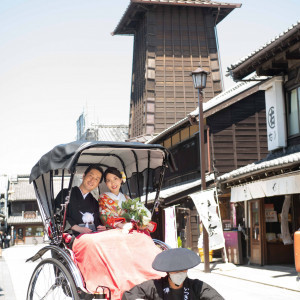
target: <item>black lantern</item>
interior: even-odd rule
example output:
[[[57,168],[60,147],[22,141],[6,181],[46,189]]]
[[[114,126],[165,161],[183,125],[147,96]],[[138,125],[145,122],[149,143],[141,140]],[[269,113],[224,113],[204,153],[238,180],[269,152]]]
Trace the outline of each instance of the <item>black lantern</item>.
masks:
[[[205,88],[206,86],[207,75],[210,73],[204,70],[200,67],[199,67],[190,74],[192,75],[195,89],[201,90]]]

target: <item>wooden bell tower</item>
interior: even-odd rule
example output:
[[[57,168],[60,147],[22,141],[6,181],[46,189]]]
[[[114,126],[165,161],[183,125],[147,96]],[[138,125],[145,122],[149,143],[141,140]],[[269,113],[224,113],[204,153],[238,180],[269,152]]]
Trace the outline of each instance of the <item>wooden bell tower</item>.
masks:
[[[233,4],[204,0],[131,0],[127,9],[113,33],[115,35],[134,35],[134,42],[132,76],[132,85],[130,107],[129,138],[155,134],[159,133],[185,117],[198,106],[197,92],[194,88],[190,73],[200,65],[204,69],[210,73],[204,95],[205,102],[222,92],[221,74],[216,35],[216,25],[229,14],[232,10],[241,6],[240,4]]]

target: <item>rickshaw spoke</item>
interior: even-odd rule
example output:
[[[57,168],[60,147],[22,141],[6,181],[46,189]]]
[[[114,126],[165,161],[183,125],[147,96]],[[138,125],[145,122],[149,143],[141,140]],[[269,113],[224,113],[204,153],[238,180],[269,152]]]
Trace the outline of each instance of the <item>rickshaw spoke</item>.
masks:
[[[46,298],[49,294],[50,293],[54,291],[54,290],[57,286],[56,285],[52,285],[45,295],[45,296],[41,298],[41,300],[46,299],[48,298]]]

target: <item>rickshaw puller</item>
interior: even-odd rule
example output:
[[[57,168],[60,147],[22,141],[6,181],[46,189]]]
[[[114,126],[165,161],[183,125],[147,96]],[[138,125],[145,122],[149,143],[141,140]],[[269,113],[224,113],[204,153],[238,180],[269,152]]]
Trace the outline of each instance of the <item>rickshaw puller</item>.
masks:
[[[196,279],[191,279],[187,277],[187,270],[194,267],[200,263],[200,258],[191,250],[184,248],[176,248],[164,251],[158,254],[155,258],[152,265],[153,269],[158,271],[167,272],[168,275],[159,279],[149,280],[137,285],[130,290],[125,292],[122,297],[122,300],[131,300],[142,299],[155,300],[170,299],[179,300],[183,299],[186,300],[190,299],[192,300],[196,299],[211,300],[224,300],[224,298],[214,289],[203,281]]]

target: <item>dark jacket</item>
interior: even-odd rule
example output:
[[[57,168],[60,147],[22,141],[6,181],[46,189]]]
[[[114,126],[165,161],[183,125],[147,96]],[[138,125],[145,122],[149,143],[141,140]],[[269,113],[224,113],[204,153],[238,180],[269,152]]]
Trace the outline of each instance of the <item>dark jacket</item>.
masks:
[[[168,276],[160,279],[154,280],[150,280],[142,283],[134,287],[129,291],[125,292],[122,297],[122,300],[134,300],[139,298],[143,299],[154,300],[168,300],[172,299],[170,288],[168,281]],[[217,291],[207,284],[197,279],[192,279],[186,278],[183,285],[182,294],[182,299],[188,300],[186,299],[217,300],[225,300]]]
[[[76,186],[72,188],[71,194],[70,201],[67,207],[66,222],[65,230],[69,230],[72,226],[81,224],[83,223],[82,218],[82,214],[86,212],[92,213],[94,217],[94,224],[96,228],[101,225],[98,200],[97,201],[90,192],[84,200],[80,189]],[[62,189],[57,196],[55,202],[56,209],[60,206],[60,202],[61,204],[63,199],[68,195],[68,189]],[[74,231],[73,233],[76,235],[80,234]]]

